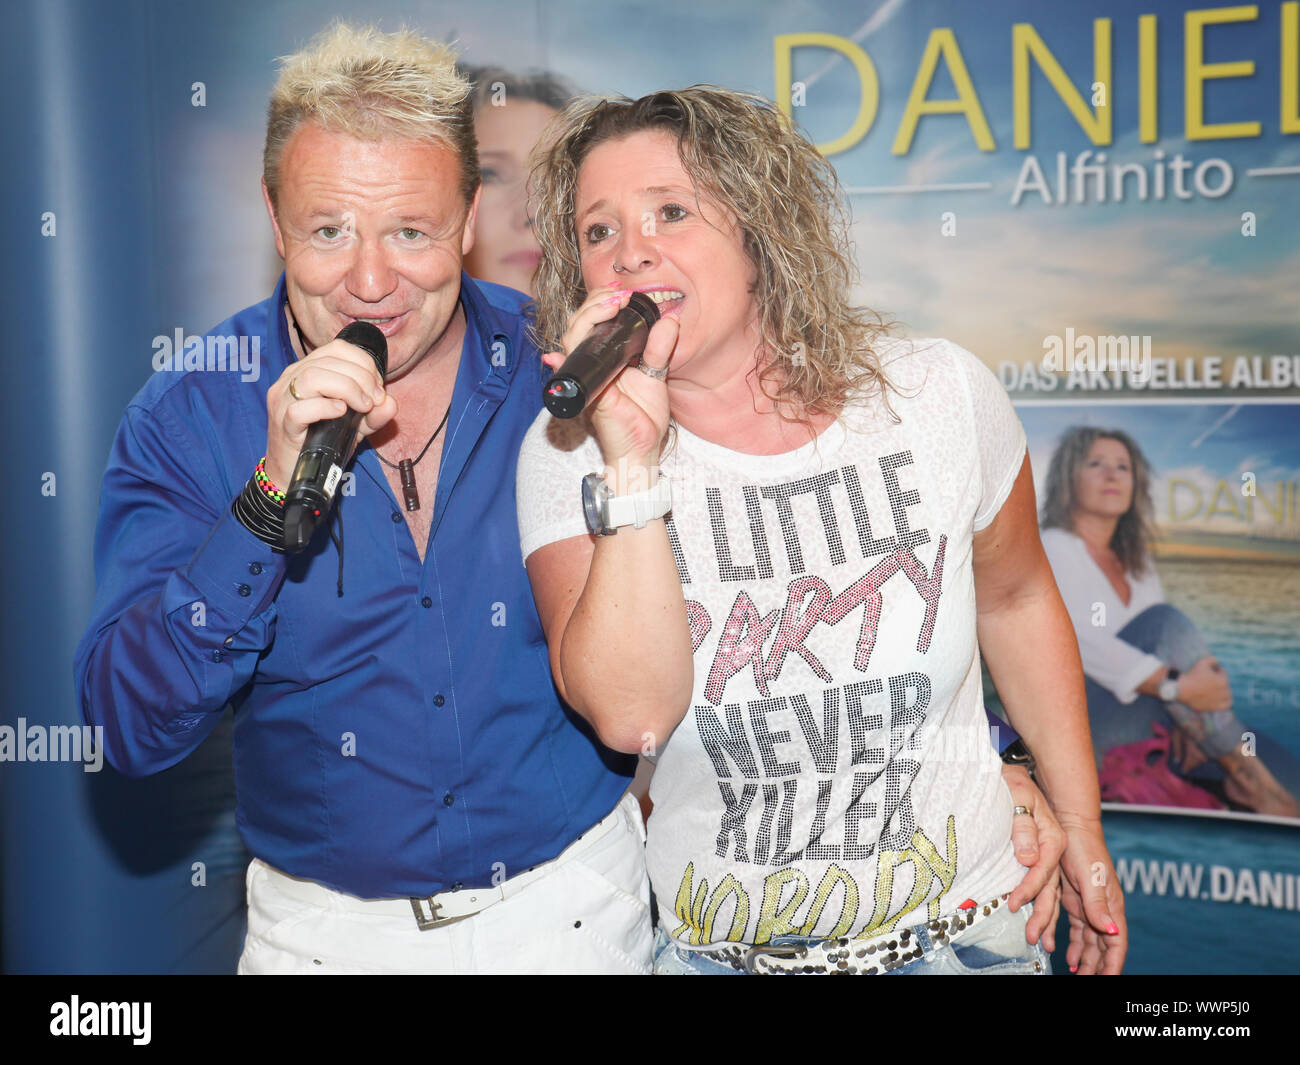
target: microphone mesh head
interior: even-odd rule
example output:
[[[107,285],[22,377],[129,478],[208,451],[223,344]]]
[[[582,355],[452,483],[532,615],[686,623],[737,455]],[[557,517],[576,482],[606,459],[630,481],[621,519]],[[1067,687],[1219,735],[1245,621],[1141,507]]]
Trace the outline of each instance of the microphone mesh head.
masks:
[[[387,373],[387,339],[373,323],[360,321],[353,321],[343,328],[336,339],[341,339],[365,350],[374,360],[381,376]]]
[[[646,322],[647,326],[651,326],[660,319],[659,306],[648,296],[640,292],[634,292],[629,301],[629,308],[638,311]]]

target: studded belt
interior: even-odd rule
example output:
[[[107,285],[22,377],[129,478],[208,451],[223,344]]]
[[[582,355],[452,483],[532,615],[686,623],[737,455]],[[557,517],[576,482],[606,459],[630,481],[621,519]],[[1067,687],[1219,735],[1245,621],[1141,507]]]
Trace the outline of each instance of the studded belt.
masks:
[[[887,973],[922,957],[924,952],[918,933],[925,930],[936,947],[946,946],[952,939],[993,915],[1009,896],[1009,892],[982,905],[969,900],[950,916],[886,933],[869,939],[836,938],[817,941],[781,942],[784,936],[764,945],[729,944],[715,948],[681,947],[750,974],[788,974],[865,975]]]

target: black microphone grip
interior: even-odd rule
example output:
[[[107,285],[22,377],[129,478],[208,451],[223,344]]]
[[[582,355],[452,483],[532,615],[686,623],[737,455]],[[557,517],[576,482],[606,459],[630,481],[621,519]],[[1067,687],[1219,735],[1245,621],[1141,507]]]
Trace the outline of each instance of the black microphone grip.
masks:
[[[349,408],[341,417],[318,422],[309,427],[285,496],[283,549],[288,553],[296,553],[305,548],[321,521],[328,516],[346,465],[352,456],[363,414]],[[385,375],[387,363],[387,342],[381,331],[371,323],[355,321],[344,327],[336,337],[360,348],[372,357],[381,376]]]
[[[559,369],[546,383],[543,394],[544,404],[554,417],[573,418],[580,414],[589,400],[595,396],[635,357],[644,351],[649,330],[660,317],[658,308],[651,298],[640,292],[634,292],[627,305],[614,318],[596,325],[587,336],[569,355]]]

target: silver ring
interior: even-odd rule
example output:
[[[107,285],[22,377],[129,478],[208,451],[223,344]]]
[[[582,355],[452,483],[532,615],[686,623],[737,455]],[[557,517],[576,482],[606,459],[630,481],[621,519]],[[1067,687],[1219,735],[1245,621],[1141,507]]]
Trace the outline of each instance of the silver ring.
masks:
[[[1018,805],[1014,807],[1013,816],[1018,816],[1023,814],[1032,816],[1032,811],[1028,808],[1022,805]]]
[[[291,379],[288,390],[295,401],[299,401],[302,399],[296,391],[296,377]]]
[[[648,376],[656,380],[665,380],[668,375],[668,367],[660,368],[651,367],[642,361],[638,363],[638,369]]]

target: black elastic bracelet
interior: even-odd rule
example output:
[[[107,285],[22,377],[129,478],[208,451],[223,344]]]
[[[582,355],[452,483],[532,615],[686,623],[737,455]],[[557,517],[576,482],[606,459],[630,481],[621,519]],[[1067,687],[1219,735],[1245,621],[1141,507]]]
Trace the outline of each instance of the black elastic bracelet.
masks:
[[[232,512],[236,519],[255,536],[278,552],[283,552],[284,518],[283,508],[270,501],[256,483],[255,478],[250,478],[232,504]]]

